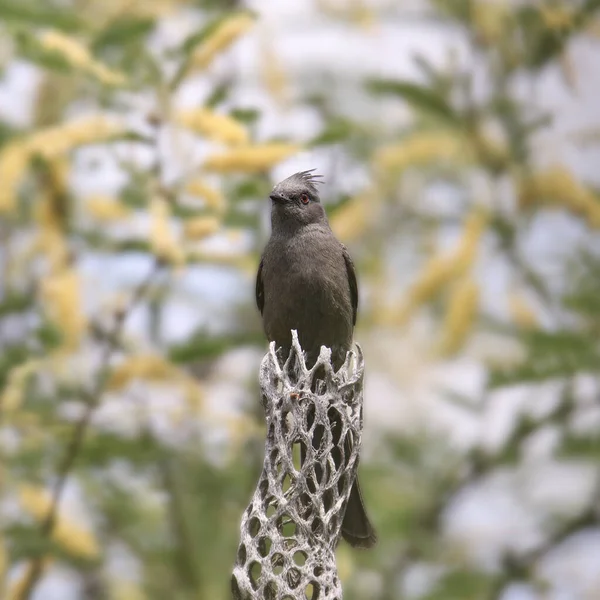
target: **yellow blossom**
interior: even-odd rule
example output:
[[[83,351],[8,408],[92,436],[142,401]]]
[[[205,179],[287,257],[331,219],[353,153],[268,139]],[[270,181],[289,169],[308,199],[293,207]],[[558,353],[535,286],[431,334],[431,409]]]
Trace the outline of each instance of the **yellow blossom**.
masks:
[[[88,213],[95,219],[99,221],[116,221],[128,218],[132,212],[129,208],[125,206],[116,198],[100,195],[94,195],[87,198],[85,202],[85,207]]]
[[[201,197],[208,207],[218,212],[222,212],[226,207],[227,201],[223,194],[217,189],[207,184],[203,181],[199,179],[194,179],[186,184],[185,192],[191,195]]]
[[[16,203],[16,192],[32,156],[39,155],[48,160],[56,161],[69,151],[82,144],[105,141],[123,131],[122,126],[102,116],[96,115],[79,119],[60,125],[38,130],[28,137],[23,138],[8,145],[0,152],[0,180],[2,184],[0,191],[0,213],[14,210]],[[68,166],[62,165],[65,171]]]
[[[203,389],[196,380],[182,373],[179,382],[180,387],[182,390],[185,401],[188,407],[196,411],[203,407],[204,393]]]
[[[205,69],[214,59],[218,54],[225,50],[230,46],[241,36],[249,30],[254,22],[254,18],[250,15],[246,13],[233,16],[219,24],[213,32],[202,43],[194,53],[192,60],[192,66],[201,69]]]
[[[220,227],[220,220],[215,217],[208,216],[206,217],[197,217],[186,220],[184,227],[184,233],[187,238],[194,239],[200,239],[216,233]]]
[[[456,353],[463,345],[468,335],[472,328],[476,315],[479,297],[479,287],[470,277],[466,277],[456,285],[455,289],[452,291],[443,323],[440,344],[440,352],[444,355],[450,355]]]
[[[154,355],[141,355],[130,357],[113,370],[108,383],[108,389],[115,391],[122,389],[133,380],[138,379],[155,380],[153,381],[170,379],[180,377],[182,373],[178,367],[161,357]]]
[[[459,272],[465,272],[472,264],[476,256],[478,246],[481,238],[484,233],[488,223],[488,215],[483,209],[476,207],[466,217],[462,234],[455,252],[454,256]]]
[[[8,145],[1,151],[0,156],[0,189],[0,214],[14,211],[16,206],[17,194],[18,188],[29,163],[29,154],[26,148],[20,143],[16,142]]]
[[[555,168],[537,173],[523,179],[521,183],[519,194],[519,203],[522,207],[543,203],[555,206],[562,206],[574,213],[583,217],[592,228],[600,228],[600,199],[589,189],[576,180],[570,171],[560,165]]]
[[[3,390],[0,394],[0,410],[8,412],[11,412],[19,408],[22,403],[25,390],[25,386],[29,377],[39,368],[40,360],[31,359],[22,364],[12,368],[8,376],[8,380]]]
[[[105,141],[123,132],[123,128],[120,124],[101,115],[92,115],[87,117],[83,117],[60,125],[39,130],[23,141],[31,154],[38,154],[48,159],[60,156],[80,145]]]
[[[114,600],[146,600],[147,597],[139,585],[131,581],[120,580],[111,582],[110,589],[111,589],[111,593],[110,597]]]
[[[426,131],[415,133],[400,142],[380,148],[375,154],[373,161],[375,168],[383,173],[398,172],[410,167],[426,165],[435,162],[441,162],[445,163],[463,161],[467,153],[467,146],[459,134],[447,132],[430,132]]]
[[[24,596],[24,592],[30,581],[34,576],[34,562],[30,561],[27,565],[22,575],[17,578],[8,588],[6,596],[6,600],[25,600]],[[52,557],[43,557],[41,564],[41,572],[43,573],[52,562]]]
[[[568,30],[573,26],[576,13],[575,8],[571,6],[567,6],[566,3],[561,5],[551,5],[541,4],[539,7],[540,14],[545,26],[549,29],[555,32],[563,32]]]
[[[506,0],[489,0],[484,2],[475,2],[472,6],[472,15],[474,27],[480,41],[485,44],[490,45],[495,44],[502,40],[507,30],[508,19],[510,16],[510,6]]]
[[[223,153],[210,155],[204,163],[204,168],[208,171],[221,172],[225,173],[230,172],[239,172],[252,173],[261,172],[269,169],[278,163],[290,157],[298,152],[302,147],[293,144],[273,142],[264,144],[239,147]]]
[[[365,194],[351,199],[334,212],[330,220],[331,227],[334,233],[343,241],[350,241],[355,239],[361,235],[368,226],[373,217],[373,207]]]
[[[279,56],[274,50],[272,45],[266,45],[267,35],[262,35],[261,40],[263,41],[260,58],[261,60],[261,74],[265,87],[276,101],[281,105],[287,105],[289,98],[289,91],[290,87],[288,78]]]
[[[509,295],[508,300],[509,311],[513,321],[515,323],[520,327],[526,329],[532,329],[538,326],[538,320],[537,316],[531,307],[522,296],[513,293]]]
[[[427,263],[407,292],[407,297],[398,315],[397,319],[400,324],[404,323],[416,307],[428,301],[441,289],[449,283],[466,272],[471,266],[476,258],[479,242],[487,224],[487,215],[481,210],[476,208],[467,216],[461,237],[456,247],[448,253],[435,256]]]
[[[79,275],[74,268],[66,267],[48,276],[42,283],[42,296],[46,310],[52,319],[59,327],[63,337],[63,346],[69,350],[76,349],[85,333],[87,321],[83,312],[83,304],[81,294],[81,284]]]
[[[9,562],[5,544],[3,538],[0,537],[0,590],[2,589],[6,574],[8,570]]]
[[[100,553],[98,544],[92,533],[87,529],[69,520],[59,512],[56,519],[52,534],[53,540],[73,556],[89,559],[97,558]],[[33,516],[36,520],[41,522],[45,520],[52,506],[52,500],[47,491],[40,487],[28,484],[19,487],[19,500],[24,510]]]
[[[151,201],[150,210],[151,223],[150,242],[153,252],[161,259],[174,265],[179,266],[185,263],[185,254],[174,234],[170,220],[171,216],[170,206],[165,199],[159,196],[155,196]]]
[[[108,85],[122,85],[125,81],[125,77],[122,73],[112,70],[94,58],[86,47],[77,40],[71,37],[65,35],[57,31],[49,30],[40,34],[39,38],[39,42],[44,49],[62,55],[66,61],[70,63],[73,67],[80,69],[92,75],[102,82]]]
[[[154,383],[168,381],[180,389],[188,406],[196,410],[202,403],[204,396],[202,388],[197,381],[171,362],[157,355],[140,355],[128,357],[113,370],[108,381],[107,388],[115,392],[122,390],[131,382],[137,380],[143,380]]]
[[[238,121],[232,117],[214,112],[205,108],[199,108],[195,109],[182,111],[175,115],[176,122],[183,126],[188,128],[194,132],[224,143],[234,145],[247,143],[249,138],[247,129]]]
[[[52,273],[59,270],[66,264],[68,256],[68,248],[67,243],[59,217],[56,213],[52,198],[46,190],[38,200],[34,210],[34,215],[39,228],[35,245],[35,251],[41,252],[48,260],[50,264]]]

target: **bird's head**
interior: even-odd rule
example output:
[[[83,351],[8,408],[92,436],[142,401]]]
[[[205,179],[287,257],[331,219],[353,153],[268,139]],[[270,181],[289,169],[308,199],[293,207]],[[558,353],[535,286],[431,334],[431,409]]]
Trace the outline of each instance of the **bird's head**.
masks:
[[[326,215],[320,200],[316,184],[323,183],[318,179],[322,176],[312,174],[314,170],[295,173],[275,186],[270,195],[272,203],[272,222],[273,228],[306,225],[326,221]]]

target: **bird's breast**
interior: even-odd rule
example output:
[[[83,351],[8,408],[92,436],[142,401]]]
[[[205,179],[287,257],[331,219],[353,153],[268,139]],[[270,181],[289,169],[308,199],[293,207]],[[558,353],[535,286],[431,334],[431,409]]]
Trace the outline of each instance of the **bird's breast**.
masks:
[[[278,346],[289,347],[292,329],[297,329],[302,348],[315,358],[322,344],[344,354],[350,348],[352,337],[352,306],[347,272],[341,248],[336,241],[325,243],[317,237],[316,239],[301,239],[270,243],[264,253],[262,274],[264,291],[263,323],[267,337]]]

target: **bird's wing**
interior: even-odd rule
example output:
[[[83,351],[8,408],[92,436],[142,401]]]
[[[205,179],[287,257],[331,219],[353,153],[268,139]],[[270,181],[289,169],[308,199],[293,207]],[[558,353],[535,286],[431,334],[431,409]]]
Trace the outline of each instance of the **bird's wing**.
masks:
[[[353,313],[353,325],[356,325],[358,302],[358,287],[354,264],[350,255],[346,247],[342,243],[342,247],[350,288]]]
[[[263,259],[261,258],[257,274],[256,281],[255,295],[256,299],[256,303],[259,310],[262,315],[264,304],[264,290],[262,278]]]

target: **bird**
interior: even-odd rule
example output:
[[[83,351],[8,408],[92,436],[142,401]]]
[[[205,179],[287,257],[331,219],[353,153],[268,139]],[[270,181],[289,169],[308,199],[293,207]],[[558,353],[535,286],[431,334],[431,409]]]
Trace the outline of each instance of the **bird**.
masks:
[[[297,172],[275,185],[270,194],[271,206],[271,234],[262,254],[256,279],[256,302],[261,315],[266,336],[286,358],[289,354],[292,344],[292,330],[296,329],[308,368],[313,367],[319,356],[321,345],[331,349],[331,362],[336,371],[344,364],[347,353],[351,348],[358,307],[358,286],[354,264],[347,249],[335,236],[329,224],[316,184],[323,182],[313,170]],[[377,543],[377,535],[366,513],[357,475],[350,493],[342,524],[342,536],[352,547],[369,548]],[[318,447],[320,440],[312,440],[313,446]]]

